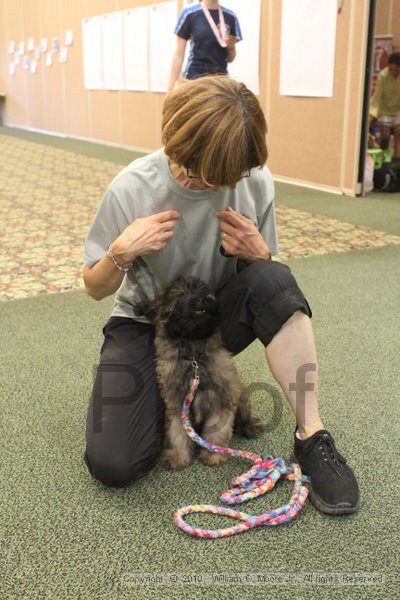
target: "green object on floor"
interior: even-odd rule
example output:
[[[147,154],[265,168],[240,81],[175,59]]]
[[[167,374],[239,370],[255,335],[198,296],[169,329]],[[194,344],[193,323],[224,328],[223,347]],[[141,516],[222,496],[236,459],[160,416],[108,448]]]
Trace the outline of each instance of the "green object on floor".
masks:
[[[388,162],[390,163],[392,160],[392,151],[389,149],[385,149],[387,150],[382,150],[382,157],[383,163]]]
[[[379,169],[382,167],[383,161],[383,152],[381,149],[377,148],[367,149],[368,154],[372,157],[374,164],[374,170]]]
[[[383,150],[379,148],[372,148],[367,150],[368,154],[372,157],[374,164],[374,170],[382,168],[383,163],[392,162],[392,150],[388,149]]]

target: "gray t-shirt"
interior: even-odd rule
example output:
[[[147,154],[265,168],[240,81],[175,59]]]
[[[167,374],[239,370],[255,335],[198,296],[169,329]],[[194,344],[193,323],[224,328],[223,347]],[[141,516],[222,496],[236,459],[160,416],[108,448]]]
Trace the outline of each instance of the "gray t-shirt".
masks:
[[[110,185],[101,202],[84,244],[83,262],[90,267],[102,258],[109,246],[136,218],[148,216],[171,209],[178,210],[182,214],[174,229],[174,235],[163,250],[137,258],[125,276],[115,297],[112,316],[130,317],[143,322],[148,322],[147,317],[135,315],[135,303],[152,298],[180,275],[201,277],[215,292],[225,285],[237,272],[236,267],[237,259],[222,256],[219,249],[221,244],[219,222],[215,213],[230,206],[252,220],[259,228],[273,256],[279,252],[276,229],[274,203],[274,187],[272,177],[267,167],[252,169],[250,177],[241,179],[234,189],[223,187],[216,191],[210,189],[198,191],[185,188],[176,181],[169,169],[168,158],[162,149],[135,160],[118,174]]]

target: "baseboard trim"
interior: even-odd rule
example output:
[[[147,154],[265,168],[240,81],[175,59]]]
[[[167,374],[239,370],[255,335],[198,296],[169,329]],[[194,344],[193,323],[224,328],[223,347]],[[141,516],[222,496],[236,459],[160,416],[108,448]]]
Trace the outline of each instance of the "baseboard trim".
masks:
[[[4,127],[7,127],[20,130],[25,131],[47,135],[55,137],[59,137],[64,139],[68,137],[64,134],[60,132],[56,132],[30,127],[22,127],[22,126],[11,123],[3,123]]]
[[[283,176],[273,173],[273,177],[275,182],[280,182],[316,190],[322,191],[336,195],[342,195],[355,196],[354,191],[347,188],[339,189],[341,188],[330,186],[326,186],[322,184],[316,184],[312,182],[305,180],[297,179]]]
[[[96,139],[77,136],[66,136],[67,138],[95,143],[116,148],[119,148],[147,154],[152,153],[159,148],[147,148],[138,146],[122,145],[124,144],[114,143],[110,142]]]
[[[4,123],[3,126],[31,132],[56,137],[64,139],[70,139],[108,146],[142,153],[147,154],[155,151],[157,149],[143,148],[145,147],[135,146],[123,145],[99,139],[81,136],[69,135],[62,133],[41,129],[30,127],[23,127],[10,123]]]

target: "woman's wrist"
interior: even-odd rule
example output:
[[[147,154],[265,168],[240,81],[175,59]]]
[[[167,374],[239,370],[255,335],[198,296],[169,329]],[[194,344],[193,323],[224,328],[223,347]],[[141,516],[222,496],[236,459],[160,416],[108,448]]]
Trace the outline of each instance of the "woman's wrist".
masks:
[[[134,260],[135,260],[136,256],[134,253],[129,253],[125,251],[118,243],[114,242],[109,246],[106,254],[111,258],[117,268],[121,270],[128,270]]]
[[[255,262],[259,260],[270,260],[272,257],[270,252],[269,249],[264,252],[263,252],[256,256],[249,258],[245,259],[248,264]]]

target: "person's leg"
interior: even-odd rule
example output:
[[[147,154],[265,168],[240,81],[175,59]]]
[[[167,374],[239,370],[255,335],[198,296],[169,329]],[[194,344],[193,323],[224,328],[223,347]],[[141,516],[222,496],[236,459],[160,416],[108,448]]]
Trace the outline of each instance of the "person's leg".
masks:
[[[394,129],[394,158],[399,160],[400,158],[400,124],[397,124]]]
[[[308,315],[298,310],[285,322],[265,349],[267,360],[272,374],[281,387],[290,404],[293,413],[296,419],[299,434],[302,439],[308,438],[316,432],[324,428],[319,415],[318,406],[318,378],[316,350],[311,321]]]
[[[323,426],[318,413],[317,358],[311,322],[312,312],[288,266],[274,260],[269,261],[259,261],[247,267],[230,282],[219,294],[222,316],[221,323],[225,345],[235,353],[239,352],[257,337],[263,342],[269,367],[274,378],[278,382],[290,404],[302,437],[311,435]],[[303,382],[298,381],[304,371],[304,395],[301,389]],[[263,303],[269,314],[265,320]]]
[[[154,327],[126,318],[112,317],[106,324],[103,330],[105,336],[87,415],[85,461],[91,474],[104,484],[112,486],[126,486],[145,474],[153,465],[161,445],[164,409],[155,374]]]
[[[386,150],[389,148],[390,134],[391,130],[390,126],[388,126],[381,124],[381,134],[380,147],[382,150]]]
[[[244,269],[228,283],[218,295],[221,307],[221,326],[223,339],[227,349],[236,354],[257,338],[263,343],[268,363],[273,375],[289,400],[299,431],[295,432],[293,458],[310,477],[310,498],[314,505],[322,512],[332,515],[353,513],[358,509],[359,497],[357,480],[343,457],[337,450],[333,438],[320,421],[317,399],[317,370],[315,346],[310,319],[312,312],[288,266],[276,261],[258,261]]]

